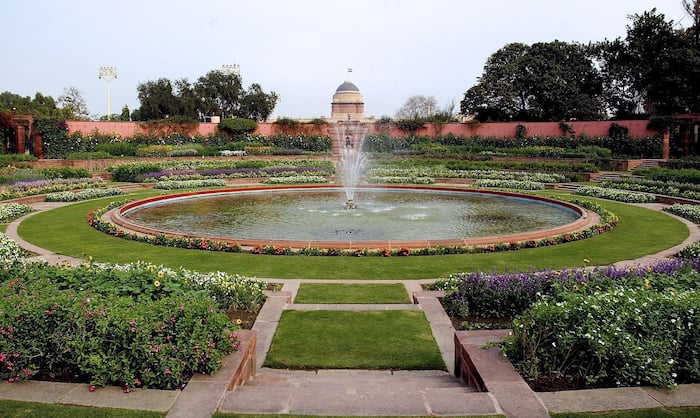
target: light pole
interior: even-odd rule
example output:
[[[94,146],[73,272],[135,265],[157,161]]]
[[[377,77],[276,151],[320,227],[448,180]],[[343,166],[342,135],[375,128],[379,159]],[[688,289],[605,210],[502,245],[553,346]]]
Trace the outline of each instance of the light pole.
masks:
[[[226,65],[222,65],[222,67],[221,72],[227,75],[235,75],[240,76],[240,67],[238,64],[234,64],[228,65],[230,64],[224,64]]]
[[[98,67],[98,78],[106,80],[107,86],[107,120],[111,120],[110,96],[110,84],[111,80],[117,78],[117,72],[116,67]]]

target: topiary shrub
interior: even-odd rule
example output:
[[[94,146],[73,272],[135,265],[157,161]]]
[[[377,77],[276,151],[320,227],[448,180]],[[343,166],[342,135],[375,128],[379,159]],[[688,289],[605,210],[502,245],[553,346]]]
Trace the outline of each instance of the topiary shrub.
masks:
[[[231,135],[238,135],[246,133],[252,133],[257,129],[258,125],[256,121],[250,119],[242,118],[228,118],[221,121],[218,126],[219,130],[220,130]]]

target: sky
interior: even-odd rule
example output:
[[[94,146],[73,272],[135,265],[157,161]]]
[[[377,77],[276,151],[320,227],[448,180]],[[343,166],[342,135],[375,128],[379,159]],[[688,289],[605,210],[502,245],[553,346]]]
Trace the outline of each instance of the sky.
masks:
[[[258,82],[265,92],[275,92],[281,97],[271,119],[279,117],[303,118],[330,117],[332,95],[345,80],[353,81],[363,95],[366,116],[394,116],[409,97],[416,95],[433,96],[442,109],[454,104],[456,112],[465,91],[476,83],[489,56],[507,44],[560,41],[584,43],[625,37],[630,16],[654,9],[683,28],[691,25],[680,0],[486,0],[354,0],[350,1],[318,0],[153,0],[106,2],[91,0],[28,0],[3,2],[0,39],[4,39],[0,64],[0,90],[31,97],[37,92],[57,98],[69,87],[77,87],[82,93],[91,116],[107,114],[107,82],[98,78],[98,67],[116,67],[118,77],[110,82],[110,112],[119,113],[126,104],[132,111],[139,107],[137,85],[164,77],[173,81],[184,78],[193,83],[210,71],[221,69],[223,65],[239,64],[244,88]]]

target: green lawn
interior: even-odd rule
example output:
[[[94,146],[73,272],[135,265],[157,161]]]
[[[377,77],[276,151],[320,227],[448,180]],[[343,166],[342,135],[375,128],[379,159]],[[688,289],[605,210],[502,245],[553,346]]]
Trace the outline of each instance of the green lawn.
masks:
[[[86,215],[90,210],[106,206],[110,199],[101,199],[67,206],[34,215],[21,223],[17,232],[27,241],[58,253],[81,258],[93,257],[96,261],[126,263],[140,260],[165,264],[175,268],[180,266],[197,271],[221,271],[265,278],[376,279],[422,279],[444,277],[456,272],[480,270],[509,271],[584,266],[587,258],[593,265],[605,265],[654,253],[681,243],[688,235],[687,227],[681,222],[664,213],[612,201],[596,200],[620,217],[619,226],[612,231],[591,239],[555,246],[496,253],[464,255],[394,257],[316,257],[239,254],[180,249],[137,243],[109,236],[93,229],[85,222]]]
[[[316,311],[284,311],[265,362],[265,367],[301,369],[389,369],[410,370],[414,369],[435,370],[446,370],[445,365],[423,311],[338,311],[314,310]]]
[[[401,284],[343,284],[313,283],[302,283],[293,303],[313,304],[317,303],[324,304],[394,304],[411,303],[405,287]]]
[[[80,406],[62,405],[4,400],[0,400],[0,416],[7,418],[89,418],[97,417],[104,418],[159,418],[165,415],[157,412],[140,411],[124,409],[101,408]]]

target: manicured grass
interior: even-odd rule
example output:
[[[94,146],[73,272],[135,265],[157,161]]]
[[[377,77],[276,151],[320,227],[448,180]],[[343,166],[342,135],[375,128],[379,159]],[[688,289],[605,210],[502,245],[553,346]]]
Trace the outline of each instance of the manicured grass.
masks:
[[[554,418],[675,418],[679,417],[688,418],[696,418],[700,417],[700,408],[692,407],[694,408],[663,408],[643,409],[623,411],[615,411],[596,413],[574,413],[550,414]]]
[[[253,415],[245,414],[237,414],[215,413],[212,418],[285,418],[323,418],[320,416],[306,415],[284,414]],[[505,415],[466,415],[462,416],[449,416],[452,418],[472,418],[505,417]],[[357,416],[333,416],[333,418],[357,418]],[[410,418],[431,418],[435,416],[414,416]],[[393,418],[390,416],[376,416],[374,417],[366,417],[369,418]]]
[[[106,418],[157,418],[162,417],[165,415],[157,412],[129,410],[123,409],[102,408],[64,405],[51,404],[5,400],[0,400],[0,416],[7,418],[44,418],[48,417],[55,418],[91,418],[95,417]]]
[[[284,311],[265,362],[266,367],[301,369],[391,369],[410,370],[414,369],[437,370],[446,370],[445,366],[425,315],[422,311]]]
[[[605,265],[654,253],[681,243],[689,234],[686,225],[664,213],[626,204],[598,199],[593,199],[619,216],[619,225],[612,231],[591,239],[560,245],[514,251],[466,255],[388,257],[328,257],[278,256],[212,252],[171,248],[133,242],[109,236],[90,227],[84,219],[90,210],[106,206],[112,198],[79,203],[36,214],[19,224],[18,232],[27,241],[60,254],[83,258],[91,256],[97,261],[125,263],[140,260],[199,271],[221,271],[265,278],[376,279],[420,279],[444,277],[456,272],[480,270],[514,271],[585,266],[585,258],[595,265]]]
[[[393,304],[410,303],[406,288],[401,284],[345,284],[311,283],[303,283],[300,287],[293,303],[314,304],[312,303],[329,304]]]

